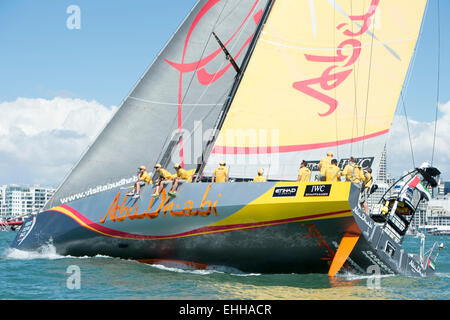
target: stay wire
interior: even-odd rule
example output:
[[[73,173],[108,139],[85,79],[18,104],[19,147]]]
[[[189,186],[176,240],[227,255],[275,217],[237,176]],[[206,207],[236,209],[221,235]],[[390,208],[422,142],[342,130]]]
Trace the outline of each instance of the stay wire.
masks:
[[[413,168],[415,168],[415,161],[413,147],[412,142],[409,125],[409,122],[406,110],[406,106],[404,100],[403,93],[403,89],[400,94],[402,104],[406,122],[407,129],[409,141],[411,153]]]
[[[366,135],[367,114],[369,101],[369,93],[370,89],[371,71],[372,67],[373,51],[373,45],[375,34],[375,26],[376,14],[374,14],[372,24],[373,24],[371,42],[370,58],[369,62],[368,79],[367,87],[366,102],[364,120],[364,124],[363,129],[364,127],[363,133],[363,137]],[[363,138],[362,144],[362,158],[364,155],[364,144],[365,140]]]
[[[437,0],[437,47],[438,45],[437,52],[437,86],[436,99],[435,114],[434,129],[433,142],[432,153],[431,162],[431,166],[433,165],[435,150],[437,131],[438,111],[439,107],[440,89],[440,47],[441,43],[440,36],[440,0]]]
[[[335,113],[335,119],[336,147],[336,154],[338,160],[339,158],[339,145],[338,140],[339,142],[338,129],[338,110],[340,109],[336,109],[334,113]],[[336,25],[336,10],[333,10],[333,25]],[[336,46],[336,30],[334,30],[333,35],[333,42]],[[336,102],[337,100],[337,96],[336,87],[335,85],[333,92],[334,90],[334,98]],[[335,66],[336,64],[336,55],[333,55],[334,63]],[[334,81],[336,81],[336,72],[334,75]]]
[[[413,145],[409,125],[409,121],[408,116],[406,110],[406,105],[404,97],[407,93],[411,79],[414,68],[417,55],[417,51],[422,38],[424,22],[423,20],[420,29],[419,34],[410,65],[408,70],[407,75],[401,90],[400,95],[400,101],[402,105],[404,112],[407,129],[410,146],[412,163],[415,168],[415,161]],[[429,5],[428,7],[428,1],[425,8],[424,17],[424,21],[427,16]]]
[[[196,75],[196,72],[193,72],[190,78],[186,91],[183,96],[181,100],[181,105],[183,105],[183,103],[186,97],[189,92],[191,85]],[[212,35],[212,31],[209,35],[204,47],[203,48],[200,57],[197,64],[196,69],[197,70],[201,62],[201,60],[204,56]],[[228,3],[228,0],[223,6],[213,26],[212,25],[212,30],[214,31],[219,22],[220,18],[222,15],[224,10]],[[174,118],[171,124],[175,124],[178,120],[178,113],[177,113]],[[159,159],[162,155],[166,148],[162,148],[159,154],[156,159]],[[164,144],[165,145],[167,144],[171,135],[170,133],[166,138]]]

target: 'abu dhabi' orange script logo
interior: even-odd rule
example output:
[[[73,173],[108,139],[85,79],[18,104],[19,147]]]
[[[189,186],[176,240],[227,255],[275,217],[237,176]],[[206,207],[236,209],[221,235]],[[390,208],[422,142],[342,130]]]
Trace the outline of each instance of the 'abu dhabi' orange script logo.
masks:
[[[194,210],[194,201],[190,200],[186,201],[184,205],[176,204],[175,201],[170,201],[171,197],[168,197],[165,190],[163,189],[160,196],[161,200],[158,208],[152,211],[152,207],[155,201],[156,202],[155,198],[151,199],[147,210],[139,213],[139,205],[136,201],[132,207],[127,205],[127,194],[120,205],[119,203],[121,192],[119,191],[113,201],[104,217],[100,219],[100,223],[104,224],[109,215],[110,220],[114,222],[121,222],[128,218],[130,220],[147,218],[152,219],[157,218],[162,211],[165,218],[167,213],[174,217],[191,216],[197,216],[208,217],[212,212],[215,216],[219,216],[216,209],[218,200],[213,202],[207,199],[211,187],[210,183],[204,193],[201,201],[196,210]],[[223,195],[219,193],[218,195],[219,199]]]

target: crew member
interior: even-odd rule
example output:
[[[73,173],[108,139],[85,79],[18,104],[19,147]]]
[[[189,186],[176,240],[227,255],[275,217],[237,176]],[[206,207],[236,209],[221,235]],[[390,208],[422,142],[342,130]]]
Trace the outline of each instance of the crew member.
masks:
[[[253,182],[266,182],[266,180],[264,176],[263,177],[264,172],[265,171],[261,168],[257,170],[257,175],[253,180]]]
[[[355,157],[350,157],[349,162],[345,167],[341,174],[341,176],[345,176],[346,181],[351,181],[355,183],[359,183],[362,179],[362,174],[361,169],[357,166]]]
[[[333,155],[333,152],[329,151],[325,157],[321,159],[318,167],[320,172],[320,181],[326,181],[326,171],[329,165],[330,167]]]
[[[145,186],[146,182],[148,184],[152,184],[151,178],[144,165],[143,165],[138,168],[138,171],[137,176],[138,180],[135,184],[132,192],[127,194],[128,195],[133,197],[134,198],[139,198],[140,196],[140,189]]]
[[[170,179],[171,180],[173,179],[172,174],[163,168],[162,168],[161,164],[157,164],[154,168],[155,168],[157,174],[156,187],[155,193],[151,196],[154,197],[159,197],[160,193],[164,187],[164,185],[168,183]]]
[[[336,159],[332,159],[330,164],[326,170],[325,171],[325,181],[329,182],[332,181],[340,181],[340,169],[337,165],[337,161]]]
[[[304,159],[301,163],[300,169],[299,169],[298,173],[298,177],[297,181],[301,182],[308,181],[306,182],[310,181],[311,172],[309,168],[307,168],[307,163]]]
[[[370,190],[373,181],[371,173],[372,173],[372,170],[373,169],[369,168],[364,172],[363,177],[363,188],[361,196],[360,202],[364,209],[366,214],[368,215],[369,213],[368,205],[367,203],[367,199],[369,195]]]
[[[222,160],[219,164],[219,168],[218,166],[214,171],[212,175],[212,180],[213,184],[215,182],[221,183],[230,181],[229,180],[228,173],[228,168],[226,167],[226,163],[223,161]]]
[[[176,169],[176,173],[173,177],[173,180],[172,187],[168,194],[173,197],[176,197],[176,192],[179,185],[184,182],[191,182],[191,177],[189,174],[185,169],[181,168],[181,164],[176,163],[174,166],[175,171]]]

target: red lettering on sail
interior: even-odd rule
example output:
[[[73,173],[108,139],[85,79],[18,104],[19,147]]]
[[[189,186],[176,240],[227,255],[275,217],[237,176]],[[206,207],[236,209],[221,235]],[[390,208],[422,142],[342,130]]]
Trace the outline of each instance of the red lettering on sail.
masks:
[[[231,65],[231,63],[229,63],[223,68],[215,73],[211,74],[207,73],[204,67],[220,54],[219,53],[223,50],[219,48],[204,58],[190,63],[185,63],[184,60],[190,37],[193,31],[201,19],[214,5],[221,1],[215,0],[210,0],[199,12],[189,30],[185,41],[185,45],[183,51],[182,62],[179,63],[164,59],[168,64],[182,73],[189,73],[197,70],[197,75],[199,83],[203,85],[208,85],[216,81],[221,78]],[[247,21],[259,1],[260,0],[256,0],[246,17],[238,28],[224,44],[226,46],[231,42]],[[241,54],[243,50],[250,42],[253,36],[253,33],[241,47],[237,54],[233,57],[235,59]],[[262,10],[260,10],[254,15],[253,19],[256,25],[258,24],[262,16]]]
[[[333,63],[333,65],[327,68],[322,72],[321,76],[311,79],[299,81],[293,83],[293,88],[318,100],[328,106],[327,112],[318,112],[319,116],[323,117],[328,116],[336,110],[339,104],[339,101],[323,92],[319,90],[328,91],[336,88],[344,82],[353,71],[352,67],[359,58],[362,50],[362,46],[360,41],[352,38],[342,41],[338,46],[336,50],[336,55],[332,56],[325,56],[305,54],[305,59],[312,62],[325,63]],[[353,37],[365,33],[369,28],[372,22],[372,18],[379,4],[379,0],[373,0],[367,13],[363,15],[355,16],[348,16],[353,21],[363,21],[362,25],[359,31],[354,33],[346,29],[342,32],[345,36]],[[350,47],[351,53],[347,55],[342,52],[345,47]],[[338,30],[342,29],[348,23],[342,23],[337,26]],[[319,88],[314,88],[314,85],[319,85]]]
[[[293,85],[294,88],[323,102],[329,106],[328,112],[323,113],[319,113],[320,116],[326,116],[334,112],[338,105],[338,101],[324,94],[319,91],[312,88],[311,85],[316,84],[320,84],[320,87],[325,90],[330,90],[336,87],[341,83],[348,77],[352,70],[343,71],[338,73],[330,74],[331,70],[338,66],[331,66],[324,71],[321,77],[309,80],[302,81],[296,82]],[[329,84],[330,81],[335,81],[331,84]]]
[[[364,33],[368,30],[372,22],[372,18],[379,4],[380,0],[372,0],[371,4],[367,13],[363,15],[355,16],[350,16],[349,18],[353,21],[361,21],[363,22],[361,28],[358,32],[355,32],[355,33],[348,29],[343,32],[344,34],[345,35],[350,37],[362,35]],[[340,29],[347,24],[342,24],[338,26],[338,29]]]
[[[181,59],[181,63],[171,61],[164,59],[167,63],[180,72],[178,94],[178,115],[177,119],[178,131],[182,132],[182,94],[183,76],[184,74],[196,71],[198,81],[202,85],[210,85],[222,77],[230,67],[231,63],[229,63],[223,68],[215,73],[211,74],[207,73],[204,67],[215,58],[222,50],[220,47],[206,57],[194,62],[185,63],[185,57],[190,38],[194,30],[200,21],[220,0],[208,0],[203,6],[195,17],[188,31],[185,41]],[[255,0],[254,4],[241,24],[228,40],[224,44],[225,46],[229,44],[242,28],[259,2],[259,0]],[[179,144],[180,152],[181,166],[184,168],[183,138],[181,137]],[[238,57],[251,40],[253,36],[253,33],[242,46],[234,59]],[[253,17],[255,23],[258,24],[262,16],[262,10],[259,10]]]
[[[353,50],[350,58],[344,67],[349,66],[354,64],[359,57],[361,52],[361,42],[355,39],[349,39],[342,42],[338,47],[336,56],[321,56],[311,55],[305,54],[306,59],[309,61],[320,62],[341,62],[345,61],[348,55],[342,54],[342,50],[345,46],[350,45],[352,46]]]

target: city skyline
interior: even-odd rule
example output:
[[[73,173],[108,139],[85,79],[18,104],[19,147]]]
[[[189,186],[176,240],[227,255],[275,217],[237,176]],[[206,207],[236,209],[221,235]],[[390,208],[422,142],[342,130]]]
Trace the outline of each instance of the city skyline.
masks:
[[[68,1],[39,1],[35,2],[17,1],[0,4],[0,39],[7,49],[0,52],[0,66],[2,70],[0,77],[0,109],[4,115],[0,121],[0,181],[5,184],[39,184],[51,186],[58,186],[112,115],[196,2],[192,0],[177,0],[170,3],[139,1],[116,3],[83,0],[74,2]],[[437,0],[430,0],[424,18],[423,29],[402,98],[399,102],[388,142],[387,172],[395,176],[434,157],[434,164],[440,166],[444,180],[450,180],[450,146],[446,139],[450,131],[450,61],[444,58],[450,55],[450,38],[442,30],[449,30],[450,21],[444,18],[450,13],[450,2],[440,1],[440,43],[438,43],[437,14]],[[432,150],[434,135],[435,105],[439,101],[439,108],[435,152],[433,157]],[[438,48],[440,55],[440,65],[439,99],[437,98]],[[71,5],[79,8],[79,26],[72,17],[76,12]],[[408,130],[411,136],[413,151],[411,152]],[[404,105],[409,121],[406,127]]]

